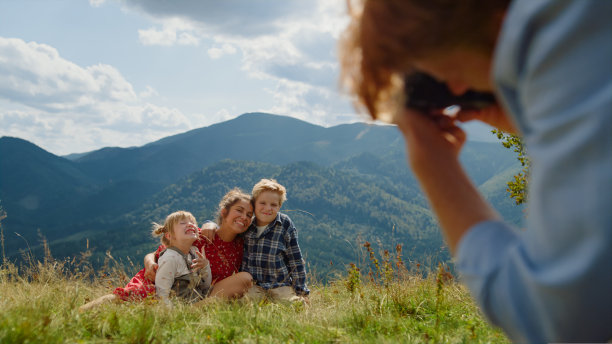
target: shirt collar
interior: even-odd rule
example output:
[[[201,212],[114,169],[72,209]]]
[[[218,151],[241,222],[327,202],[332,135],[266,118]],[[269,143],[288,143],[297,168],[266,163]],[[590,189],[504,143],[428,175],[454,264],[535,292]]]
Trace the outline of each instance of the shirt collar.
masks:
[[[267,225],[267,229],[268,228],[278,223],[278,224],[282,224],[281,218],[281,214],[282,213],[278,212],[275,219]],[[249,228],[251,229],[251,228],[256,231],[257,226],[255,217],[254,216],[251,224]]]

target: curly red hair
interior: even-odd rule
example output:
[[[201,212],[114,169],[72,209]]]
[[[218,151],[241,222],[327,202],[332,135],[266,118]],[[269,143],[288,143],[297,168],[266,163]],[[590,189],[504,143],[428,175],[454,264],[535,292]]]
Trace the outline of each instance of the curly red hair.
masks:
[[[433,53],[442,53],[448,49],[465,48],[493,51],[498,30],[490,27],[495,23],[494,17],[505,12],[510,0],[363,0],[356,7],[347,0],[349,13],[351,20],[340,41],[341,81],[344,87],[352,94],[357,96],[357,109],[362,110],[363,105],[372,118],[376,120],[380,113],[387,111],[395,91],[402,86],[402,76],[411,70],[414,59],[422,59]]]

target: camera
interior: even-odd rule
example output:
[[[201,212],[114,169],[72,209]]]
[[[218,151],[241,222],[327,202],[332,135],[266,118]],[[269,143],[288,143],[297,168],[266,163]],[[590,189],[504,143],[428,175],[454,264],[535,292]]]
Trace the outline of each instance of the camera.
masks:
[[[405,103],[405,107],[428,113],[434,110],[440,110],[452,106],[459,106],[462,110],[479,109],[496,104],[496,99],[493,93],[487,92],[478,92],[470,90],[461,95],[457,96],[452,93],[446,84],[437,80],[428,74],[421,72],[415,72],[405,76],[404,81]]]

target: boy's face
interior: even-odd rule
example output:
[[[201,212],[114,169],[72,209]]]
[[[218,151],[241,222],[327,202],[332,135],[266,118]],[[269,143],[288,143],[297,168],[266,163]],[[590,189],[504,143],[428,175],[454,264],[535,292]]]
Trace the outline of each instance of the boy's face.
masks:
[[[255,202],[255,214],[257,225],[260,226],[266,225],[273,221],[276,217],[280,209],[281,205],[280,201],[281,197],[278,193],[270,191],[263,191],[257,198]]]

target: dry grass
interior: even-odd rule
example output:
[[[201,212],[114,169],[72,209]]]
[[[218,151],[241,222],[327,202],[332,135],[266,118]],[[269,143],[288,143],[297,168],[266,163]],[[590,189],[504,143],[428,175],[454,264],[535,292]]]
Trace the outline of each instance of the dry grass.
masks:
[[[401,245],[396,253],[383,252],[379,257],[366,245],[365,262],[349,267],[345,273],[329,284],[311,283],[310,305],[295,304],[255,303],[241,300],[230,302],[209,302],[201,308],[178,303],[171,309],[153,299],[135,303],[108,303],[88,312],[78,313],[78,307],[95,298],[110,292],[116,287],[125,284],[126,275],[121,266],[109,257],[107,267],[95,272],[88,263],[88,251],[74,259],[61,261],[53,259],[49,250],[41,261],[25,255],[20,267],[3,259],[0,269],[0,343],[55,343],[74,342],[113,343],[195,343],[199,342],[236,343],[362,343],[446,343],[509,342],[499,330],[490,327],[483,319],[463,286],[457,283],[443,266],[425,278],[417,265],[408,270],[401,260]]]

